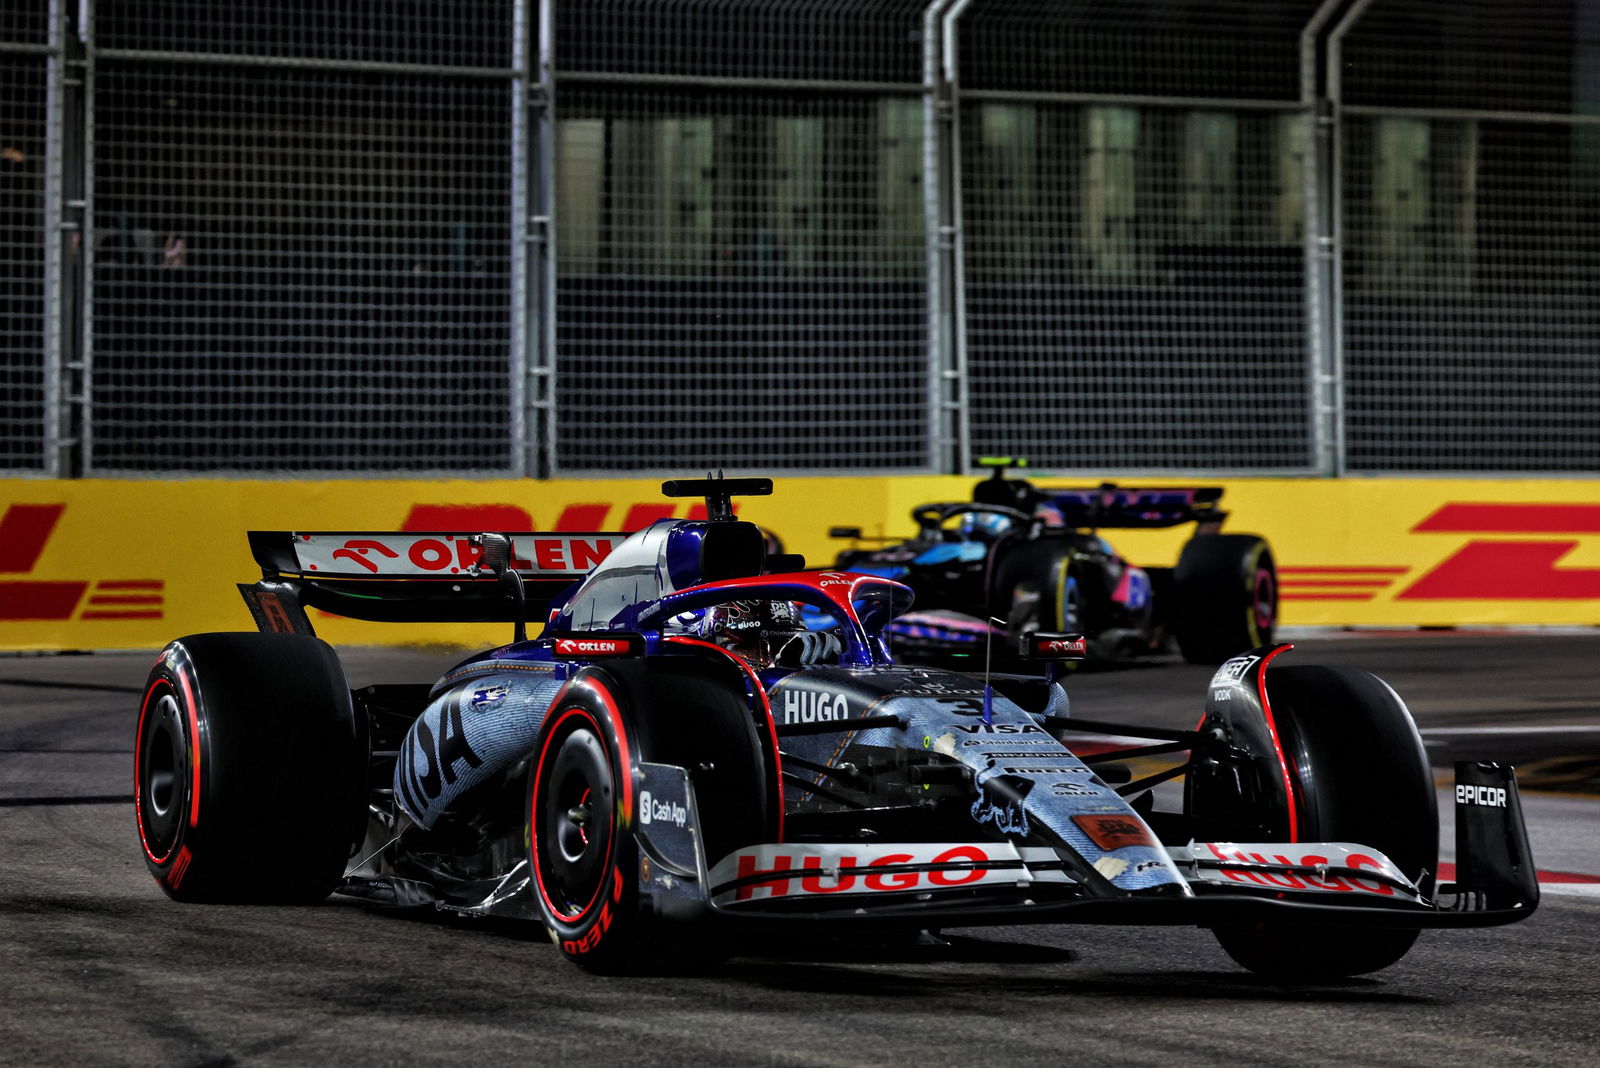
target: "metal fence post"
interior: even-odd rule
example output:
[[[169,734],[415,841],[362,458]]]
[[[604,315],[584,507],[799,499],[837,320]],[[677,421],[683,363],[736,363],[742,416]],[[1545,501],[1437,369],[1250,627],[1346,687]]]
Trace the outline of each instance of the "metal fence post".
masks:
[[[971,0],[933,0],[923,14],[924,92],[924,185],[926,216],[929,372],[930,376],[930,467],[948,473],[964,473],[970,464],[970,429],[966,383],[964,303],[960,222],[960,160],[957,82],[956,22]]]
[[[92,3],[86,1],[69,8],[68,0],[52,0],[50,20],[51,67],[47,102],[47,164],[44,227],[46,473],[54,477],[81,477],[89,461],[89,268],[92,261],[92,84],[91,35]]]
[[[82,0],[78,7],[76,32],[63,42],[65,56],[70,55],[79,67],[78,116],[67,115],[69,124],[77,117],[73,134],[75,164],[68,169],[65,189],[77,213],[81,237],[76,261],[69,273],[76,296],[76,315],[72,319],[74,357],[67,365],[73,370],[74,396],[66,398],[72,413],[69,432],[72,438],[72,473],[79,476],[93,473],[94,451],[93,393],[96,235],[95,206],[95,79],[96,75],[95,0]]]
[[[1343,137],[1342,45],[1344,36],[1366,11],[1372,0],[1348,0],[1345,9],[1326,39],[1323,63],[1328,127],[1328,260],[1328,288],[1332,313],[1330,318],[1329,399],[1333,432],[1333,465],[1330,474],[1342,477],[1348,470],[1344,324],[1347,310],[1344,301],[1344,212]]]
[[[43,195],[43,407],[42,412],[43,474],[59,478],[62,472],[63,415],[61,406],[64,353],[63,339],[70,326],[65,320],[66,306],[62,292],[64,285],[62,247],[71,224],[63,216],[64,144],[66,139],[65,98],[67,87],[66,63],[63,55],[64,17],[60,0],[50,0],[45,125],[45,169]]]
[[[552,45],[553,0],[539,0],[536,18],[530,19],[529,0],[516,0],[513,14],[512,245],[512,413],[514,471],[520,477],[549,478],[554,460],[554,241]]]
[[[1300,34],[1301,102],[1308,125],[1306,149],[1304,242],[1308,360],[1308,383],[1314,465],[1319,473],[1332,478],[1343,473],[1342,394],[1338,386],[1339,362],[1338,253],[1335,230],[1338,185],[1337,114],[1328,92],[1333,57],[1324,55],[1331,21],[1353,0],[1324,0]]]
[[[537,279],[535,381],[538,391],[536,462],[528,473],[549,478],[556,464],[557,428],[556,412],[557,262],[555,152],[555,0],[540,0],[539,12],[536,84],[530,86],[537,112],[535,149],[537,157],[533,172],[536,194],[535,222],[540,234],[536,264]]]
[[[511,15],[511,52],[512,74],[510,121],[509,273],[510,309],[508,364],[508,387],[511,475],[525,478],[535,466],[529,446],[529,425],[532,412],[527,399],[530,386],[529,271],[528,195],[529,153],[527,134],[530,82],[527,0],[515,0]]]
[[[67,254],[74,233],[81,233],[81,141],[75,115],[81,107],[81,52],[72,33],[65,0],[49,0],[46,42],[8,45],[5,51],[41,54],[44,60],[43,169],[41,174],[39,231],[40,405],[37,414],[41,445],[36,460],[39,472],[51,478],[79,474],[75,429],[80,392],[75,300],[75,258]]]

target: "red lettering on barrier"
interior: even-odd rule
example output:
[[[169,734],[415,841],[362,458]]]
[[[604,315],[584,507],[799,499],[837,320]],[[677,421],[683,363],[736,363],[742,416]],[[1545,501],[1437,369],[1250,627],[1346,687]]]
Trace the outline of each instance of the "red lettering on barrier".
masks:
[[[414,504],[400,528],[403,532],[424,531],[490,531],[503,532],[530,531],[534,529],[532,518],[526,510],[511,504],[496,503],[492,504]]]
[[[71,619],[89,583],[83,582],[8,581],[0,583],[0,620],[58,621]]]
[[[1510,542],[1474,540],[1396,596],[1398,600],[1437,599],[1550,600],[1579,600],[1600,598],[1600,568],[1555,568],[1555,564],[1578,545],[1575,541]]]
[[[532,532],[537,529],[529,512],[517,505],[506,503],[480,504],[413,504],[399,530],[405,532],[456,531]],[[617,506],[612,502],[589,501],[565,505],[550,530],[562,533],[599,531],[608,529],[608,519]],[[627,505],[620,532],[630,533],[648,526],[657,520],[676,517],[678,506],[672,503],[640,502]],[[685,518],[692,520],[706,520],[707,512],[704,502],[688,506]],[[734,512],[738,512],[738,502],[734,502]]]
[[[9,506],[0,522],[0,572],[26,573],[32,571],[65,508],[65,504],[14,504]]]
[[[1443,532],[1448,533],[1505,534],[1600,534],[1600,505],[1559,503],[1494,503],[1452,502],[1444,505],[1411,529],[1415,533]]]
[[[1474,539],[1398,594],[1395,600],[1583,600],[1600,598],[1600,568],[1559,568],[1555,565],[1579,544],[1572,539],[1539,541]],[[1600,534],[1600,505],[1553,503],[1507,503],[1452,502],[1443,505],[1412,528],[1412,533],[1535,534]]]
[[[94,591],[81,614],[78,609],[91,585],[89,580],[42,581],[36,580],[0,581],[0,621],[65,621],[73,619],[76,612],[79,620],[161,619],[163,581],[145,579],[94,581]],[[30,573],[38,562],[67,505],[63,504],[12,504],[0,518],[0,572]],[[139,591],[136,596],[128,594],[129,589]]]
[[[556,522],[552,529],[558,532],[586,532],[604,529],[611,509],[610,503],[582,503],[567,505]]]
[[[642,529],[659,520],[673,517],[676,505],[668,504],[652,504],[634,504],[629,508],[621,528],[625,532],[631,532]]]

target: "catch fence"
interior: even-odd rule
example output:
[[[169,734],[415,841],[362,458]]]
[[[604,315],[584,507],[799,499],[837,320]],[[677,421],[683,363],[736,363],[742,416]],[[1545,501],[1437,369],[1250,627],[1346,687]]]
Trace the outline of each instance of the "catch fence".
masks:
[[[586,475],[675,471],[967,472],[980,454],[1020,454],[1053,471],[1099,475],[1577,474],[1600,470],[1600,315],[1591,296],[1600,264],[1600,8],[1555,0],[794,0],[406,0],[354,7],[311,0],[44,0],[0,16],[0,468],[14,475]]]

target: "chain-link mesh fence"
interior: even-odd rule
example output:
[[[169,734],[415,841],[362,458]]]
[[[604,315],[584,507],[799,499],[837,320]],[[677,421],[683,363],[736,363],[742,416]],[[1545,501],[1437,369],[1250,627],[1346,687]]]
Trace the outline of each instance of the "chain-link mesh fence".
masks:
[[[1167,6],[1008,0],[975,6],[961,25],[963,200],[965,219],[967,339],[973,445],[978,452],[1020,453],[1051,467],[1109,471],[1142,468],[1279,471],[1311,469],[1314,462],[1304,292],[1304,187],[1309,123],[1299,101],[1297,34],[1316,5],[1234,3]]]
[[[0,156],[0,471],[38,472],[47,466],[45,323],[46,319],[44,236],[46,109],[48,70],[43,19],[30,19],[19,13],[0,15]]]
[[[557,248],[556,468],[567,471],[714,466],[743,469],[926,469],[930,467],[925,243],[921,178],[923,144],[916,30],[921,4],[872,2],[762,6],[691,3],[666,7],[586,0],[558,5]],[[736,89],[713,79],[728,76],[759,79]]]
[[[1600,313],[1594,298],[1600,261],[1600,7],[1490,0],[1467,3],[1391,0],[1371,6],[1344,41],[1342,146],[1344,374],[1347,467],[1358,472],[1594,472],[1600,465]]]
[[[343,5],[263,3],[106,6],[96,27],[94,213],[91,428],[87,467],[94,473],[155,470],[356,472],[507,470],[512,462],[509,279],[510,82],[506,1],[462,5],[394,4],[352,16]],[[374,60],[428,65],[393,70],[360,66]]]
[[[558,206],[558,466],[564,469],[621,469],[706,464],[788,468],[923,467],[929,464],[924,264],[916,161],[921,148],[915,99],[757,97],[585,89],[562,93],[560,128],[564,151]]]
[[[101,48],[173,53],[175,58],[210,55],[290,62],[409,64],[428,68],[457,67],[510,70],[514,0],[278,0],[90,0],[96,44]]]
[[[322,0],[41,0],[0,9],[0,466],[11,473],[594,473],[698,470],[916,471],[951,468],[982,452],[1024,453],[1040,467],[1094,473],[1591,472],[1600,467],[1600,317],[1589,298],[1600,246],[1600,9],[1566,0],[630,0],[481,0],[330,4]]]

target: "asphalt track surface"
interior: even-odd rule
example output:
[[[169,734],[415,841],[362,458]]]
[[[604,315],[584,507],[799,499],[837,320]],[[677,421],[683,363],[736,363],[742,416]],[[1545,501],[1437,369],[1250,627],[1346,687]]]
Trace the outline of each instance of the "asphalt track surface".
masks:
[[[859,946],[812,936],[781,945],[750,945],[714,975],[598,979],[569,966],[540,934],[480,921],[405,917],[338,896],[315,908],[181,906],[166,900],[145,870],[132,821],[131,748],[136,699],[150,655],[0,657],[0,1065],[752,1064],[843,1065],[1095,1064],[1582,1065],[1600,1064],[1600,898],[1585,877],[1600,876],[1600,631],[1364,634],[1303,637],[1296,662],[1359,665],[1384,676],[1408,700],[1440,769],[1460,756],[1518,763],[1537,864],[1559,875],[1531,920],[1509,927],[1427,934],[1405,960],[1375,976],[1310,987],[1276,986],[1236,969],[1204,930],[1022,927],[945,932],[945,946]],[[1191,726],[1209,672],[1170,661],[1150,666],[1082,672],[1069,682],[1077,715]],[[453,661],[451,652],[354,650],[345,655],[352,683],[428,680]]]

